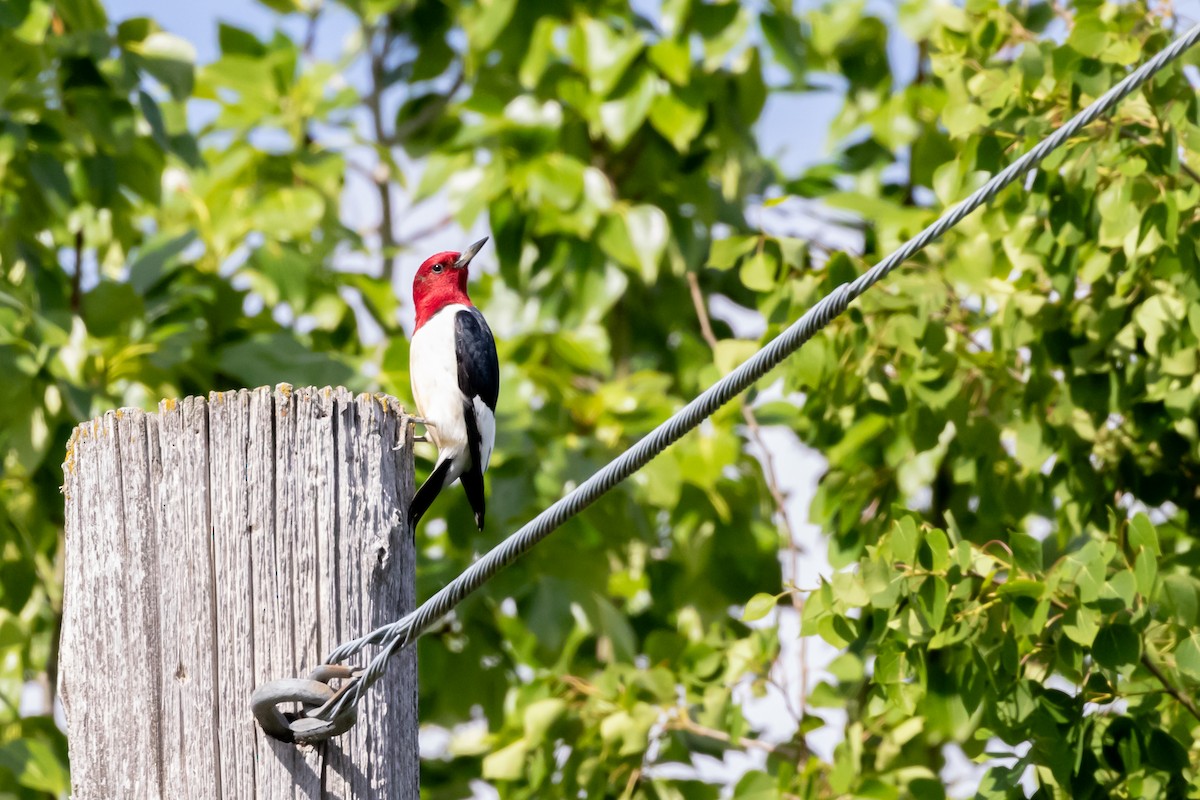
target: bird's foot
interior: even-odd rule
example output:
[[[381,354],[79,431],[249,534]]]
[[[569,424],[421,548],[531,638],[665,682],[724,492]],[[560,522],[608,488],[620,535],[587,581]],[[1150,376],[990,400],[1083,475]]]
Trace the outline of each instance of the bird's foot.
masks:
[[[429,428],[436,427],[436,424],[422,417],[408,416],[407,421],[411,424],[419,424]],[[429,442],[430,440],[427,434],[423,434],[414,436],[413,441],[417,443]],[[402,441],[393,448],[395,450],[403,449]]]

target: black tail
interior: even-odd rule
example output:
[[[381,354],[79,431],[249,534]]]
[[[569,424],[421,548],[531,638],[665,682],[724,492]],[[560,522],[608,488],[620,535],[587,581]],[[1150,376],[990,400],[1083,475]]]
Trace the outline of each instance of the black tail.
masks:
[[[477,463],[460,476],[460,480],[466,493],[469,502],[474,512],[475,521],[479,530],[482,531],[484,527],[485,507],[485,493],[482,472]]]
[[[446,475],[450,468],[452,459],[446,459],[437,465],[429,477],[421,486],[415,495],[409,509],[409,524],[414,536],[416,525],[444,486]]]

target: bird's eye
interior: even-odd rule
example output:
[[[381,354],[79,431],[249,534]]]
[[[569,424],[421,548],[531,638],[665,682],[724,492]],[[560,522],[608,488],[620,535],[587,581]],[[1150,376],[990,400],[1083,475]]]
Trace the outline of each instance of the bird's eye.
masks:
[[[432,268],[432,272],[439,274],[443,272],[444,267],[440,264],[435,264]]]

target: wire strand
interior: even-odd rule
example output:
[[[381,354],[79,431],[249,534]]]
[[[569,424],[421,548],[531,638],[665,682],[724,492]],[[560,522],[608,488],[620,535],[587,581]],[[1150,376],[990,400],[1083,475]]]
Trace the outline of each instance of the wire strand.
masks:
[[[414,611],[401,619],[339,646],[327,657],[327,663],[339,662],[372,645],[382,645],[352,691],[343,692],[333,704],[313,711],[311,715],[332,720],[360,701],[368,688],[382,675],[391,656],[415,641],[435,622],[564,523],[635,472],[787,358],[847,308],[850,302],[1042,161],[1051,152],[1126,97],[1200,40],[1200,23],[1110,89],[1080,113],[921,232],[854,281],[837,287],[761,350],[684,407],[570,493],[566,495],[492,549]]]

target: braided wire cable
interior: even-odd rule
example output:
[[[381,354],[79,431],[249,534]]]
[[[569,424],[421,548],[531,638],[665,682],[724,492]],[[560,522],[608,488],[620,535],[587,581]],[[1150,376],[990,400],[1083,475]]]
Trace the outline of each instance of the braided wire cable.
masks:
[[[496,546],[411,613],[360,638],[346,642],[328,655],[327,664],[351,657],[369,645],[383,645],[351,691],[341,692],[337,698],[309,714],[329,721],[339,717],[360,701],[368,688],[381,677],[391,656],[419,638],[430,626],[457,606],[461,601],[575,515],[632,474],[782,362],[846,309],[849,303],[1016,180],[1084,127],[1101,116],[1200,40],[1200,23],[1130,74],[1043,141],[864,274],[852,282],[837,287],[767,345],[584,482]]]

